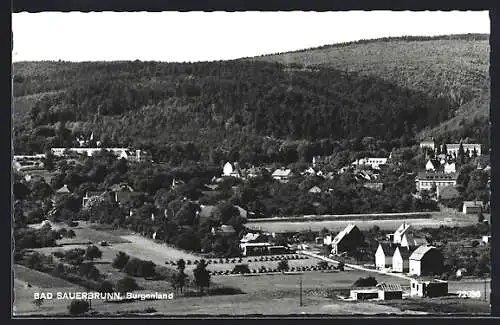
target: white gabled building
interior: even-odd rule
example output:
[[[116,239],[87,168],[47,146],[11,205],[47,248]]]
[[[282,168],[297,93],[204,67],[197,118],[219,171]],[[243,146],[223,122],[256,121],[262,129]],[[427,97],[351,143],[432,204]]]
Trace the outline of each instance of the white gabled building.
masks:
[[[447,162],[444,166],[444,173],[448,174],[452,173],[456,173],[456,164],[454,163],[449,163]]]
[[[435,171],[435,167],[431,160],[428,160],[425,167],[426,171]]]
[[[373,168],[374,169],[380,169],[380,165],[388,164],[387,163],[388,158],[363,158],[355,161],[350,165],[355,166],[369,166]]]
[[[404,235],[409,233],[410,227],[411,227],[410,224],[403,223],[394,233],[393,238],[393,243],[396,244],[401,244]]]

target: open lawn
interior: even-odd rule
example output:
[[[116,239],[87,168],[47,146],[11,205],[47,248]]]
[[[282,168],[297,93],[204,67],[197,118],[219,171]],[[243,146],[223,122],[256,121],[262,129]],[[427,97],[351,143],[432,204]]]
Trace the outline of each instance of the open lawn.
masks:
[[[26,267],[22,265],[14,264],[14,275],[16,279],[25,283],[28,283],[35,287],[50,289],[58,287],[74,287],[75,285],[69,282],[64,280]]]
[[[72,228],[74,231],[76,236],[70,239],[66,238],[59,240],[58,243],[63,245],[65,244],[80,243],[85,241],[89,241],[97,245],[102,241],[106,241],[111,244],[126,243],[130,241],[120,236],[115,235],[109,232],[105,231],[94,230],[86,225],[79,225],[78,227]]]
[[[373,220],[357,220],[331,221],[277,222],[262,222],[254,223],[250,222],[244,225],[251,229],[252,229],[278,233],[288,232],[313,231],[321,231],[324,227],[331,231],[338,232],[345,228],[347,225],[352,223],[357,225],[360,230],[368,230],[376,225],[382,230],[394,231],[396,229],[404,222],[411,224],[415,228],[438,228],[441,226],[466,226],[477,222],[478,221],[458,221],[454,220],[448,221],[441,219],[431,218],[433,219],[413,219]]]
[[[166,260],[176,260],[180,259],[191,260],[198,260],[202,257],[181,250],[165,244],[161,244],[149,239],[143,237],[139,235],[130,235],[127,236],[120,237],[128,241],[127,243],[120,243],[112,246],[116,249],[124,252],[130,255],[138,257],[145,260],[150,260],[159,265],[165,265]]]
[[[379,302],[378,305],[391,306],[403,310],[425,311],[431,314],[451,314],[455,315],[460,314],[466,314],[470,315],[472,314],[489,315],[491,312],[490,303],[475,299],[462,299],[454,297],[441,297],[439,298],[412,298],[396,301],[387,301]]]
[[[263,294],[282,290],[295,292],[298,294],[300,278],[302,276],[302,284],[303,290],[325,290],[351,287],[358,278],[363,277],[374,276],[378,282],[395,283],[400,283],[407,286],[409,282],[402,279],[395,278],[387,275],[374,274],[366,272],[365,271],[345,271],[305,272],[301,275],[295,274],[283,274],[279,273],[267,275],[262,275],[214,277],[214,281],[229,286],[238,287],[243,291],[247,293],[252,293]]]

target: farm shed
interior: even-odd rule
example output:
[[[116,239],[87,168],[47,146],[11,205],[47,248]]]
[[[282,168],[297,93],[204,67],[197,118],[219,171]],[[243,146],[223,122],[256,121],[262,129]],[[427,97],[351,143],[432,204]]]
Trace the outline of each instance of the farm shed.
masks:
[[[385,283],[381,283],[377,285],[377,286],[379,290],[378,294],[379,294],[378,298],[382,300],[395,300],[402,299],[403,295],[403,292],[402,288],[399,284],[395,283],[387,284]]]
[[[350,298],[353,300],[362,300],[375,299],[379,298],[379,289],[377,288],[371,288],[367,289],[354,289],[350,291]]]
[[[481,213],[482,211],[483,204],[479,201],[467,201],[463,202],[463,214],[474,214]]]
[[[436,279],[430,280],[419,280],[415,279],[411,280],[410,293],[411,296],[426,297],[439,297],[448,295],[448,282],[446,281]]]

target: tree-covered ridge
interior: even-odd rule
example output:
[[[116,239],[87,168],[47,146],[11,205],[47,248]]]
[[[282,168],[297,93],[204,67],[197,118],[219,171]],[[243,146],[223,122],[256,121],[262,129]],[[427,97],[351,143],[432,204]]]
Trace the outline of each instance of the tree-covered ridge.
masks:
[[[489,89],[489,35],[476,34],[454,35],[432,37],[410,37],[377,39],[330,45],[304,50],[257,57],[252,59],[270,62],[279,62],[285,64],[298,64],[306,66],[326,66],[349,71],[356,71],[366,75],[372,75],[409,89],[426,92],[432,96],[448,98],[455,103],[461,105],[473,99],[483,91]]]
[[[113,143],[126,145],[145,139],[154,139],[160,143],[231,137],[267,137],[292,140],[303,139],[308,140],[358,138],[369,136],[388,141],[405,137],[410,138],[425,127],[438,125],[449,118],[456,108],[445,98],[435,99],[422,92],[411,91],[376,78],[328,68],[311,71],[289,71],[285,66],[274,63],[243,61],[188,63],[133,62],[66,63],[39,63],[20,63],[14,65],[15,80],[14,87],[17,95],[26,95],[33,91],[44,92],[57,90],[61,91],[43,96],[33,104],[30,113],[33,131],[59,122],[70,123],[72,128],[103,129],[99,135]]]

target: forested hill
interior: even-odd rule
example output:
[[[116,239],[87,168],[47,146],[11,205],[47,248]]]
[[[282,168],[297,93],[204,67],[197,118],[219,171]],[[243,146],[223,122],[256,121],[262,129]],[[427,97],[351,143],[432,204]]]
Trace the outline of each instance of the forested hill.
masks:
[[[45,151],[49,146],[69,146],[77,133],[93,131],[107,146],[140,146],[156,152],[167,150],[164,156],[189,152],[189,159],[207,158],[219,154],[250,161],[272,159],[282,149],[283,140],[333,141],[355,139],[355,143],[368,136],[385,142],[386,148],[408,144],[416,133],[428,126],[433,127],[449,119],[458,107],[446,96],[439,99],[424,92],[408,89],[372,76],[364,76],[355,72],[345,72],[329,67],[318,69],[295,69],[276,63],[237,60],[233,61],[194,63],[121,62],[77,63],[55,62],[22,62],[14,64],[15,153]],[[328,154],[330,149],[321,150],[317,154]],[[181,142],[190,148],[178,147]]]
[[[429,37],[402,37],[377,39],[330,45],[292,52],[261,56],[252,59],[285,64],[299,64],[305,66],[331,67],[346,71],[353,71],[378,77],[405,88],[425,92],[434,97],[447,97],[457,104],[462,105],[480,95],[489,88],[489,34],[466,34]]]

